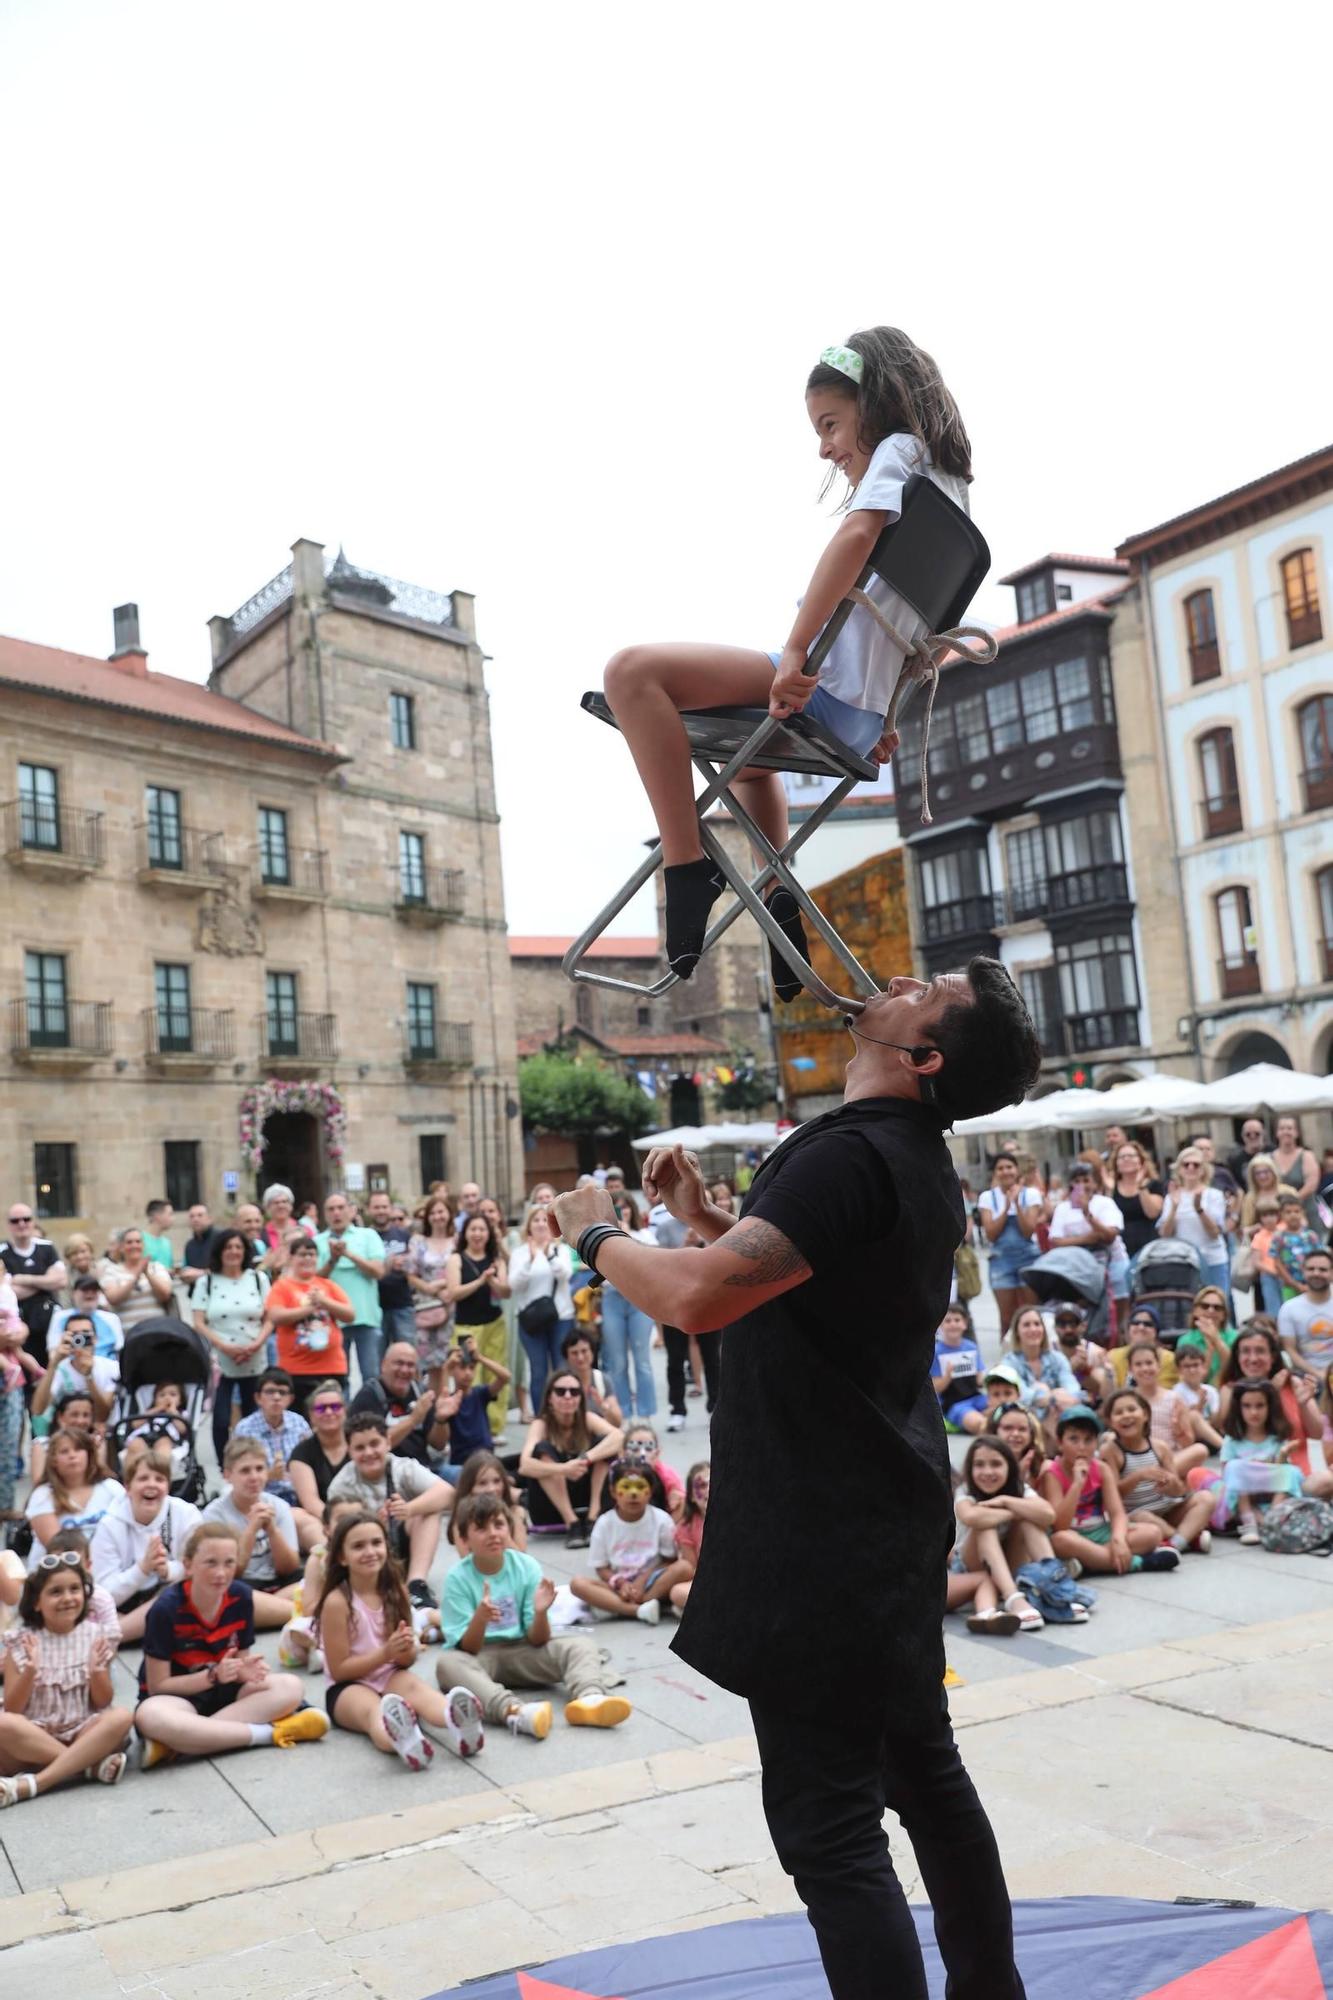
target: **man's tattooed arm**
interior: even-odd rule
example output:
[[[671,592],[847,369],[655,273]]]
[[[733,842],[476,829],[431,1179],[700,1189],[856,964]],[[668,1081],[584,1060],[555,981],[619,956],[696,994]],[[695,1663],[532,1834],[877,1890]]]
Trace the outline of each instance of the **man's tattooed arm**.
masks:
[[[748,1268],[725,1277],[726,1287],[751,1288],[795,1281],[802,1282],[811,1275],[811,1268],[801,1254],[777,1228],[759,1218],[748,1218],[739,1222],[718,1241],[717,1247],[745,1261]]]

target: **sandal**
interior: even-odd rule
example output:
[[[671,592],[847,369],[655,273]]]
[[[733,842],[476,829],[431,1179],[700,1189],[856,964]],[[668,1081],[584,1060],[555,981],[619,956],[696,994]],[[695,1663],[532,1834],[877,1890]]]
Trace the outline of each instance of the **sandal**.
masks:
[[[99,1762],[92,1774],[98,1783],[109,1786],[117,1784],[123,1776],[127,1765],[127,1758],[124,1752],[114,1752]]]
[[[36,1780],[34,1776],[27,1774],[0,1778],[0,1809],[37,1797]]]
[[[1016,1611],[1020,1631],[1035,1631],[1044,1628],[1046,1620],[1028,1601],[1021,1592],[1016,1592],[1004,1601],[1005,1612],[1013,1612],[1015,1607],[1022,1607]]]
[[[1014,1636],[1020,1629],[1020,1619],[1010,1610],[993,1609],[970,1615],[966,1621],[969,1630],[980,1635],[997,1636]]]

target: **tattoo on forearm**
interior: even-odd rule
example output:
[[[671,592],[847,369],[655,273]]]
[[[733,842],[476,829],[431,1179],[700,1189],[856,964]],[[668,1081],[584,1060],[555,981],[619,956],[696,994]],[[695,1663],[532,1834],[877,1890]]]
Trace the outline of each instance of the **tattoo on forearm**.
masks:
[[[745,1288],[768,1285],[796,1275],[810,1276],[810,1268],[798,1250],[773,1226],[756,1217],[736,1224],[723,1239],[726,1248],[752,1265],[753,1269],[731,1275],[724,1281],[726,1286]]]

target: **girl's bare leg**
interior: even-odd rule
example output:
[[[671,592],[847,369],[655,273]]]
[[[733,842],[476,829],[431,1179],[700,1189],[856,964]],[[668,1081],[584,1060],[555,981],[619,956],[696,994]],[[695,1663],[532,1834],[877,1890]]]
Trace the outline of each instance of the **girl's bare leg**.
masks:
[[[569,1480],[553,1467],[549,1473],[538,1471],[536,1475],[549,1501],[567,1527],[574,1527],[577,1518],[569,1492]]]
[[[1213,1510],[1214,1498],[1210,1492],[1195,1493],[1178,1504],[1169,1518],[1173,1525],[1172,1542],[1178,1541],[1186,1547],[1192,1545],[1203,1530],[1209,1527]]]
[[[250,1747],[250,1724],[271,1724],[295,1712],[304,1698],[302,1683],[291,1674],[273,1675],[265,1689],[241,1696],[216,1716],[202,1717],[185,1698],[170,1696],[148,1697],[138,1708],[135,1719],[141,1735],[185,1755],[211,1756]]]
[[[1114,1567],[1108,1544],[1096,1543],[1071,1529],[1054,1532],[1052,1539],[1053,1552],[1063,1561],[1077,1559],[1088,1572],[1109,1573]]]
[[[773,665],[766,654],[739,648],[693,644],[633,646],[615,654],[604,672],[606,696],[634,759],[661,836],[664,866],[676,866],[702,858],[688,741],[680,715],[682,709],[734,705],[767,706],[773,680]]]
[[[1049,1534],[1031,1522],[1016,1522],[1009,1532],[1009,1546],[1020,1568],[1026,1563],[1052,1559],[1055,1553]]]
[[[1145,1554],[1157,1548],[1166,1537],[1167,1531],[1165,1523],[1159,1518],[1140,1516],[1130,1522],[1126,1537],[1131,1553],[1139,1555]]]

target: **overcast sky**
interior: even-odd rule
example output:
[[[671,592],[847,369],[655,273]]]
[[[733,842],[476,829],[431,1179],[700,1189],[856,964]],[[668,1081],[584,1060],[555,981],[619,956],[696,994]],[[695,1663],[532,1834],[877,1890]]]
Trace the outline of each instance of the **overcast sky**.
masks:
[[[1327,8],[1304,4],[939,5],[910,20],[886,5],[430,6],[81,4],[81,0],[0,0],[0,144],[6,280],[0,339],[6,409],[0,455],[0,631],[75,651],[109,652],[113,604],[136,598],[153,668],[204,680],[209,614],[231,611],[279,569],[302,534],[403,579],[474,592],[491,687],[510,929],[573,932],[629,871],[649,826],[623,744],[576,708],[612,650],[633,640],[689,637],[776,648],[830,525],[801,387],[821,348],[875,322],[899,323],[937,356],[973,437],[973,505],[1000,573],[1051,548],[1089,553],[1331,441]],[[987,585],[977,609],[1007,621],[1013,597]]]

